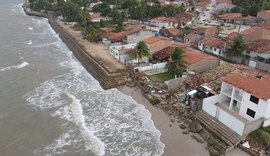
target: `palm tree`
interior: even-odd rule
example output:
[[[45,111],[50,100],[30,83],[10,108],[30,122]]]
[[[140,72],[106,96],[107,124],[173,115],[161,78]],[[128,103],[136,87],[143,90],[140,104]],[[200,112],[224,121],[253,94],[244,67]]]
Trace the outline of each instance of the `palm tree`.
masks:
[[[167,68],[169,73],[173,75],[178,77],[182,75],[186,67],[187,63],[185,60],[186,55],[185,55],[183,50],[179,48],[175,48],[175,50],[173,52],[171,56],[171,60],[166,64],[166,68]]]
[[[236,38],[226,51],[226,56],[230,58],[230,57],[239,56],[243,56],[244,52],[246,49],[247,48],[245,43],[243,42],[244,41],[238,38]]]
[[[151,56],[150,50],[149,49],[145,43],[144,41],[139,41],[141,42],[138,42],[136,49],[133,53],[134,54],[132,54],[134,58],[138,60],[138,65],[140,62],[141,60],[142,62],[143,57],[147,57]]]

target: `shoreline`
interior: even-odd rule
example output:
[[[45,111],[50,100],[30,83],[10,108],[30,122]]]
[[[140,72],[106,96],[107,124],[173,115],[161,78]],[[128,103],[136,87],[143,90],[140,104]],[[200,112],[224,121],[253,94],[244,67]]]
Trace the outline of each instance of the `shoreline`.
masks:
[[[177,156],[181,155],[186,156],[211,156],[207,148],[207,142],[201,143],[197,142],[196,140],[191,137],[192,133],[187,134],[183,134],[183,130],[179,127],[180,123],[172,122],[170,116],[161,109],[151,104],[143,95],[142,89],[138,86],[134,88],[128,87],[124,85],[117,87],[119,91],[128,96],[130,96],[139,104],[143,105],[151,114],[151,119],[153,122],[155,127],[159,130],[161,134],[160,138],[161,142],[165,145],[163,156]],[[225,154],[227,156],[251,156],[237,147],[230,151]]]
[[[104,75],[98,76],[102,78],[99,78],[94,75],[100,75],[100,72],[104,72],[104,71],[94,69],[99,67],[91,68],[89,64],[85,63],[90,61],[88,60],[92,59],[96,62],[95,58],[90,58],[89,55],[85,54],[85,47],[81,47],[78,40],[73,36],[64,30],[64,29],[61,25],[56,28],[58,23],[54,20],[52,16],[30,10],[27,5],[27,0],[23,6],[23,7],[26,14],[30,16],[34,16],[48,18],[50,26],[57,32],[63,41],[69,48],[81,63],[89,72],[94,78],[100,82],[101,86],[107,89],[117,87],[117,89],[124,94],[130,96],[139,104],[143,105],[151,114],[151,120],[153,121],[154,125],[161,133],[160,139],[165,145],[163,156],[177,156],[181,155],[194,156],[208,156],[210,155],[206,146],[207,146],[205,142],[202,144],[198,142],[189,136],[192,134],[182,134],[183,130],[179,128],[179,123],[171,121],[170,117],[161,109],[152,105],[142,94],[143,91],[137,86],[138,89],[128,87],[124,85],[120,84],[114,85],[107,88],[102,85],[101,81],[105,81],[109,80],[105,78]],[[248,156],[248,154],[244,153],[238,148],[236,148],[226,154],[228,156]],[[74,47],[74,43],[71,42],[76,42]]]
[[[88,42],[90,41],[84,39],[81,33],[72,29],[71,27],[64,22],[56,18],[50,13],[46,14],[35,11],[33,11],[29,8],[29,4],[27,0],[22,6],[24,11],[26,15],[31,16],[43,17],[48,19],[50,25],[59,36],[62,40],[72,52],[73,54],[90,74],[97,80],[104,89],[108,89],[117,87],[121,85],[125,84],[125,77],[127,73],[127,67],[119,62],[110,55],[107,47],[101,43]]]

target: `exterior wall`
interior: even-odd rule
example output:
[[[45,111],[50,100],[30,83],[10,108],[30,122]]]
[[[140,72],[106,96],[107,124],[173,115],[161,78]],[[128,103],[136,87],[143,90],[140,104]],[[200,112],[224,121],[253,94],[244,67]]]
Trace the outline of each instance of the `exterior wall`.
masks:
[[[204,51],[203,48],[204,45],[203,44],[199,42],[198,45],[199,50]]]
[[[270,103],[266,101],[259,99],[259,100],[258,104],[256,104],[250,101],[250,95],[252,95],[246,92],[244,92],[243,95],[242,102],[241,102],[242,104],[240,108],[239,114],[245,118],[251,121],[252,120],[254,120],[265,116],[266,112],[270,110],[266,110],[269,109],[268,105],[270,105]],[[253,118],[246,114],[246,112],[248,108],[256,112],[255,117]]]
[[[150,30],[142,30],[138,32],[127,36],[126,42],[129,43],[136,43],[145,39],[151,37],[155,35],[155,32]]]
[[[220,103],[218,102],[222,101],[222,95],[220,94],[218,95],[217,95],[203,99],[203,105],[202,109],[212,116],[214,117],[231,129],[240,135],[243,135],[245,128],[245,123],[239,120],[230,114],[225,111],[221,109],[216,106],[216,103]]]
[[[217,48],[213,47],[213,54],[221,56],[223,55],[223,53],[222,49]]]
[[[219,59],[213,60],[203,59],[205,60],[202,60],[193,64],[192,63],[189,67],[188,65],[188,69],[197,72],[195,73],[199,73],[207,71],[212,69],[216,67],[220,64],[220,60]]]
[[[167,63],[168,62],[164,62],[164,63],[150,64],[146,66],[135,67],[134,69],[138,69],[136,70],[141,71],[156,70],[162,70],[163,71],[164,70]]]
[[[224,124],[233,130],[237,133],[242,136],[244,132],[245,128],[245,123],[242,122],[231,115],[223,110],[222,110],[218,108],[219,110],[219,115],[217,119]]]
[[[169,23],[167,22],[151,21],[151,25],[154,25],[161,28],[164,27],[168,27],[169,25]]]

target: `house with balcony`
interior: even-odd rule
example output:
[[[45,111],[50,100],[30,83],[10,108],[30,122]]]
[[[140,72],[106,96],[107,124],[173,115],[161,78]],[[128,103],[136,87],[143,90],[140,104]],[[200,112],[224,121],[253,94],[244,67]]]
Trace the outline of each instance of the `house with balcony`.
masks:
[[[248,76],[244,76],[237,74],[233,74],[222,79],[222,84],[220,94],[210,97],[204,99],[202,109],[208,114],[235,132],[239,135],[243,137],[262,126],[265,127],[270,125],[270,74],[262,77],[258,76],[254,77]]]

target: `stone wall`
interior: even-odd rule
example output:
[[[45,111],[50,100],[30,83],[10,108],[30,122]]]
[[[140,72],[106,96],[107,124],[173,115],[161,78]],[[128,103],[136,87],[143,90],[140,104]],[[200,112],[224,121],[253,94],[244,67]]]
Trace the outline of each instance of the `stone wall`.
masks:
[[[85,68],[95,79],[99,81],[100,85],[105,89],[108,89],[116,87],[124,84],[125,83],[125,79],[126,71],[111,73],[105,68],[96,60],[90,55],[76,42],[74,38],[73,38],[60,27],[55,20],[56,19],[52,16],[54,15],[49,15],[33,11],[30,10],[27,6],[28,5],[24,5],[24,10],[27,15],[33,16],[44,17],[49,19],[49,22],[52,28],[58,33],[60,37],[66,44],[73,53],[74,55],[81,63]]]

